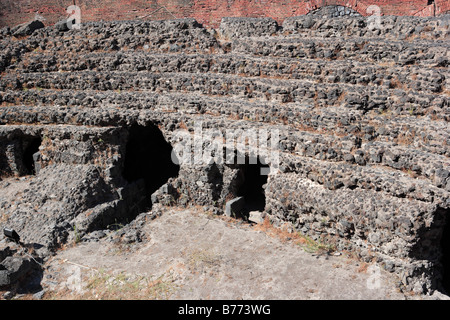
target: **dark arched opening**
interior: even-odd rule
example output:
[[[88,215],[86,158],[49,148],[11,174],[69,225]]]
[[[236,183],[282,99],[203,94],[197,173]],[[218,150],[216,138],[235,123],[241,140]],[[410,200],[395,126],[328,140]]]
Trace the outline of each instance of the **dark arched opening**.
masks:
[[[23,155],[22,160],[24,168],[24,175],[35,175],[37,172],[37,163],[39,154],[39,148],[42,143],[42,139],[39,137],[31,137],[23,139]]]
[[[445,294],[450,294],[450,220],[449,213],[450,215],[450,210],[446,209],[448,210],[443,210],[444,214],[444,219],[445,223],[443,229],[440,245],[441,245],[441,254],[442,276],[442,289],[447,293]]]
[[[123,176],[129,183],[133,183],[138,182],[143,183],[143,188],[144,196],[139,205],[140,212],[151,208],[151,194],[167,182],[169,178],[178,176],[179,166],[173,163],[171,156],[172,147],[165,139],[159,128],[152,124],[146,126],[134,125],[129,128],[129,138],[126,147]]]
[[[267,183],[267,175],[269,167],[268,165],[262,164],[260,160],[252,158],[251,162],[247,156],[245,164],[242,164],[240,168],[241,180],[241,184],[237,191],[237,196],[244,197],[246,211],[264,211],[266,201],[265,194],[263,186]]]
[[[449,218],[450,209],[437,208],[434,214],[433,221],[430,226],[424,226],[418,230],[417,236],[417,240],[410,250],[409,256],[417,261],[424,260],[430,262],[431,269],[426,271],[428,272],[430,277],[432,289],[438,289],[450,294],[450,216]]]

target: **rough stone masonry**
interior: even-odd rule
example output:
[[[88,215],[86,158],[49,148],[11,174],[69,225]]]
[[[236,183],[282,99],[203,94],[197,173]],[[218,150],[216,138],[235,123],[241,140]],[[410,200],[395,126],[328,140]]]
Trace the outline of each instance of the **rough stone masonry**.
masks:
[[[343,7],[364,16],[375,14],[386,16],[390,15],[403,16],[435,16],[447,13],[450,9],[450,0],[444,0],[229,0],[225,1],[221,0],[119,0],[115,1],[103,0],[42,0],[38,1],[22,0],[0,0],[0,27],[13,26],[33,20],[37,15],[43,17],[48,24],[54,24],[69,15],[68,6],[75,5],[80,8],[82,21],[96,21],[133,20],[142,18],[155,20],[181,18],[193,18],[203,25],[218,28],[223,17],[271,17],[281,24],[286,18],[303,15],[325,8]]]
[[[61,246],[118,223],[127,224],[140,214],[164,205],[205,206],[217,214],[223,213],[227,202],[257,189],[263,192],[261,212],[276,225],[288,221],[296,231],[367,261],[373,261],[398,275],[404,288],[422,293],[449,289],[450,178],[449,33],[449,16],[429,18],[382,16],[380,28],[369,28],[367,18],[349,14],[331,19],[313,14],[286,19],[282,25],[269,18],[224,18],[218,29],[206,29],[193,18],[158,21],[120,21],[83,23],[79,31],[50,26],[19,34],[19,28],[3,28],[0,32],[0,227],[13,228],[43,261]],[[172,152],[179,130],[192,133],[199,122],[204,130],[278,130],[279,172],[260,179],[256,173],[263,164],[211,163],[190,165],[172,162]]]

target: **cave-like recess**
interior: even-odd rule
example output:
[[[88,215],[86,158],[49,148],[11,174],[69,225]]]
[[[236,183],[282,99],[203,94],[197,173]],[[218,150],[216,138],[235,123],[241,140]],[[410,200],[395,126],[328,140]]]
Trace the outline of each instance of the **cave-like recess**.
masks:
[[[178,176],[179,166],[173,163],[171,157],[172,147],[165,139],[162,133],[157,126],[151,124],[146,126],[138,125],[134,125],[129,128],[129,138],[126,146],[123,176],[130,184],[140,180],[144,181],[144,190],[147,200],[147,210],[151,205],[150,195],[167,182],[169,178]]]

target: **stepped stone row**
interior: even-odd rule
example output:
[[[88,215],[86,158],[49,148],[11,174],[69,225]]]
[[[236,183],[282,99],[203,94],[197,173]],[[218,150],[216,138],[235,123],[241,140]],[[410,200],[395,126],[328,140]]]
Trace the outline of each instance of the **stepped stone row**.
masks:
[[[363,85],[379,85],[384,88],[407,88],[419,92],[438,93],[442,91],[446,81],[443,70],[436,70],[435,68],[414,66],[405,71],[402,67],[388,66],[378,66],[368,63],[343,60],[332,63],[321,60],[301,60],[290,58],[250,58],[244,55],[235,55],[231,56],[226,54],[208,55],[189,55],[179,54],[173,55],[141,53],[104,53],[86,54],[85,59],[80,61],[79,57],[55,57],[55,55],[46,55],[38,54],[31,56],[26,61],[22,61],[19,67],[24,73],[91,71],[104,72],[112,71],[165,73],[178,72],[195,73],[234,74],[251,77],[277,77],[281,79],[303,79],[315,82],[326,83],[343,83]]]
[[[450,118],[449,27],[447,18],[382,17],[380,29],[372,29],[366,17],[323,19],[311,15],[286,19],[283,26],[268,18],[225,18],[217,30],[204,28],[194,20],[100,22],[83,24],[80,30],[67,30],[59,26],[36,29],[31,35],[16,37],[14,30],[6,28],[0,32],[0,183],[5,191],[0,197],[1,222],[17,229],[26,241],[42,244],[41,255],[45,257],[61,245],[107,227],[117,221],[129,221],[145,210],[159,211],[162,205],[200,205],[217,214],[223,213],[227,202],[240,195],[247,166],[239,163],[181,163],[164,177],[160,176],[171,161],[168,145],[177,146],[180,130],[193,135],[198,125],[223,139],[223,152],[234,148],[234,143],[225,139],[227,130],[238,132],[257,130],[279,133],[279,142],[269,148],[279,154],[279,172],[269,175],[263,186],[265,200],[264,213],[275,224],[290,223],[297,231],[342,250],[348,250],[367,261],[375,260],[386,269],[399,275],[403,288],[424,293],[441,287],[446,268],[446,246],[441,242],[450,215]],[[165,156],[154,163],[154,168],[141,167],[133,148],[140,140],[153,141],[151,157]],[[148,186],[148,180],[153,174],[163,181],[160,186]],[[144,173],[136,180],[134,166]],[[205,151],[212,141],[201,141]],[[250,158],[252,150],[242,151]]]
[[[29,73],[5,75],[0,85],[2,89],[1,99],[6,102],[11,101],[11,91],[21,90],[26,97],[28,89],[70,90],[126,91],[136,88],[141,91],[164,92],[186,92],[207,95],[237,97],[257,100],[263,102],[277,102],[283,104],[308,102],[314,107],[318,106],[323,107],[333,105],[365,112],[373,110],[381,113],[392,112],[405,115],[422,115],[427,114],[446,119],[449,113],[448,100],[444,98],[440,94],[415,92],[407,88],[387,88],[382,86],[342,84],[307,80],[283,79],[264,77],[245,77],[234,74],[196,73],[194,78],[190,72],[172,72],[166,73],[113,71],[98,73],[94,71],[82,71],[75,73],[70,72],[40,73]],[[442,74],[436,78],[429,77],[428,88],[434,91],[445,91],[447,86],[447,78]],[[426,80],[417,81],[418,85]],[[363,75],[362,79],[369,77]]]

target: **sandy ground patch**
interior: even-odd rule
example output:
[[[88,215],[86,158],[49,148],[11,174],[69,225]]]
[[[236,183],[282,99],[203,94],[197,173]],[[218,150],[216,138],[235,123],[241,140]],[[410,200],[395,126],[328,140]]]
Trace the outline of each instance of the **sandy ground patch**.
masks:
[[[374,265],[364,264],[343,255],[337,256],[316,252],[307,252],[304,246],[282,240],[247,224],[216,217],[198,211],[177,209],[166,212],[160,217],[145,224],[143,230],[148,240],[137,244],[118,244],[105,241],[81,243],[61,251],[47,263],[42,284],[46,291],[45,298],[54,299],[234,299],[406,299],[395,285],[397,278]]]

